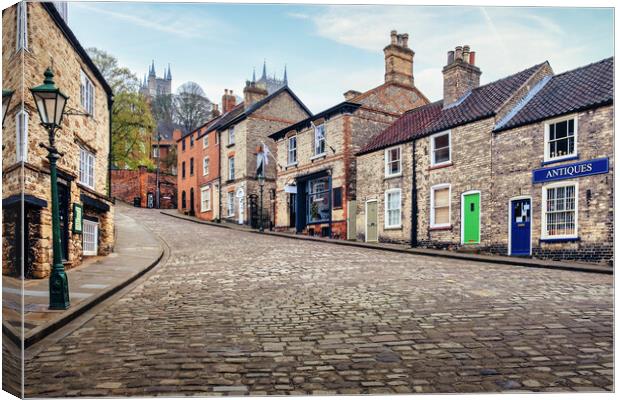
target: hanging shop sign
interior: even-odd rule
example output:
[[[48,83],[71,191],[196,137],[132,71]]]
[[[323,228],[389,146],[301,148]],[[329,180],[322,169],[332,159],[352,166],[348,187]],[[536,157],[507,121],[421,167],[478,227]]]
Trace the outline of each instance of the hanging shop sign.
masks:
[[[559,165],[561,166],[543,168],[532,171],[532,179],[533,183],[540,183],[547,182],[599,174],[609,173],[609,162],[608,158],[600,158],[591,160],[569,164]]]
[[[74,233],[82,233],[83,229],[83,209],[81,204],[74,203],[73,206],[73,225],[72,229]]]

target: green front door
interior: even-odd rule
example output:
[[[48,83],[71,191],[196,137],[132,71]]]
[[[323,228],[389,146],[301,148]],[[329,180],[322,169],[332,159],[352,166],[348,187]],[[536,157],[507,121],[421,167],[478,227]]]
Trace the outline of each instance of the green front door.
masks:
[[[463,244],[476,244],[480,243],[480,193],[471,193],[463,196]]]

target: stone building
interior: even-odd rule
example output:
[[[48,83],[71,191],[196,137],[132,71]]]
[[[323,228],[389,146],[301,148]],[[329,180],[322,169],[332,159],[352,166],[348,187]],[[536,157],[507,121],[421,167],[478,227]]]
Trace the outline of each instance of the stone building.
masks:
[[[479,87],[479,71],[467,45],[448,53],[448,62],[444,70],[444,100],[410,111],[372,140],[358,154],[358,197],[357,220],[361,228],[357,236],[359,240],[410,243],[415,246],[588,261],[611,261],[613,226],[611,217],[612,177],[606,173],[612,170],[613,59],[609,59],[577,70],[555,75],[547,61],[510,76]],[[589,174],[563,182],[571,173],[546,183],[537,183],[537,175],[547,173],[561,175],[563,170],[596,170],[596,175]],[[587,130],[588,135],[577,135],[579,128]],[[587,189],[579,190],[580,180]],[[376,174],[383,167],[384,174]]]
[[[172,79],[170,65],[168,65],[168,69],[164,69],[164,77],[157,77],[154,59],[149,69],[148,77],[146,74],[138,90],[148,98],[152,98],[159,95],[168,95],[172,93],[171,87]]]
[[[15,91],[6,119],[3,133],[3,273],[30,278],[42,278],[49,275],[52,261],[51,208],[49,164],[46,151],[38,143],[48,143],[48,133],[40,124],[39,116],[29,89],[42,83],[44,71],[49,67],[53,68],[55,84],[69,97],[66,108],[70,113],[63,118],[61,129],[56,132],[56,146],[63,155],[58,162],[58,181],[61,228],[62,257],[67,268],[79,265],[84,255],[105,255],[112,250],[114,239],[112,200],[110,196],[110,114],[112,99],[111,89],[55,7],[52,3],[21,2],[3,11],[3,87]]]
[[[362,93],[351,89],[344,94],[345,101],[269,136],[276,142],[278,165],[276,191],[276,229],[310,235],[340,238],[356,238],[355,210],[357,195],[356,188],[357,176],[355,153],[363,147],[369,139],[383,130],[407,110],[427,104],[428,100],[414,85],[413,65],[414,53],[408,46],[408,35],[391,31],[391,43],[384,48],[385,64],[385,82],[379,86]]]

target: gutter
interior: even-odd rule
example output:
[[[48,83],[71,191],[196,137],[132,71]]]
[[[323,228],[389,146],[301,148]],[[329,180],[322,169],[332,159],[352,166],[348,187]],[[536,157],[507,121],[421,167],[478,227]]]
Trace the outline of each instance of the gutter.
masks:
[[[108,95],[109,121],[109,140],[108,163],[108,179],[107,177],[108,183],[107,194],[110,199],[111,195],[112,176],[111,178],[112,170],[112,161],[113,163],[112,154],[112,126],[113,108],[114,96],[110,94]]]

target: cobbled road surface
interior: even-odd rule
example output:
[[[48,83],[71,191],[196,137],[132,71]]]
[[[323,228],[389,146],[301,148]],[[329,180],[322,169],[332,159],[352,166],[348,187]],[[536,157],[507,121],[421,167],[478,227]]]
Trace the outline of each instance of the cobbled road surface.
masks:
[[[613,391],[612,336],[613,278],[608,275],[497,265],[411,255],[266,236],[202,225],[161,215],[155,210],[125,209],[128,214],[156,232],[172,250],[166,264],[131,291],[99,312],[94,318],[26,363],[26,396],[121,396],[243,394],[294,394],[540,391]]]

